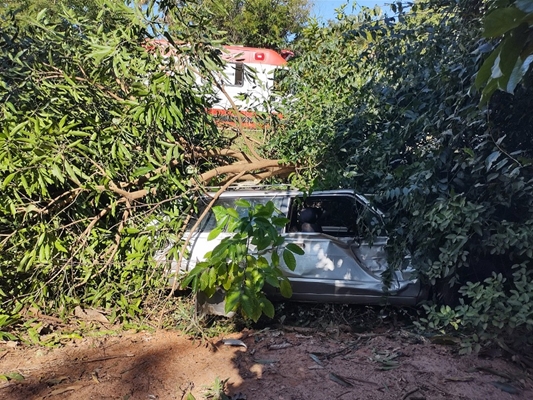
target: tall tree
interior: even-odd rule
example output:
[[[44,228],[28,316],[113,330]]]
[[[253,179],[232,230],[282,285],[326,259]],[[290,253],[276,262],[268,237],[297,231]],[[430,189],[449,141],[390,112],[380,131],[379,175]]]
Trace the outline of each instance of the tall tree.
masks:
[[[308,19],[311,7],[311,3],[307,0],[207,0],[211,9],[216,16],[214,23],[222,30],[226,31],[228,44],[236,44],[257,47],[262,47],[278,49],[290,40],[292,36],[300,33]]]

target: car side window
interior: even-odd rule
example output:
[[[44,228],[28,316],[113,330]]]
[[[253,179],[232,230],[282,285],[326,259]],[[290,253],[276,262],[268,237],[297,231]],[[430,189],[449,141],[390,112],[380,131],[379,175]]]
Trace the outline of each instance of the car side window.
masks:
[[[294,199],[291,209],[291,222],[289,230],[292,232],[322,232],[332,236],[341,237],[364,237],[372,234],[375,230],[373,227],[380,222],[378,217],[371,208],[350,196],[335,195],[337,196],[311,196],[307,198],[298,198]],[[308,227],[307,223],[313,224],[312,229]]]

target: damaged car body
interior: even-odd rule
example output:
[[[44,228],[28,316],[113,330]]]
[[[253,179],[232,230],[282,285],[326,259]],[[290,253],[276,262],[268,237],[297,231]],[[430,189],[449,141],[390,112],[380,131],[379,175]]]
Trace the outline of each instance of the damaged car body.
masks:
[[[340,190],[318,191],[306,196],[301,192],[292,190],[246,190],[240,189],[223,192],[214,205],[233,208],[239,213],[247,212],[235,204],[237,200],[244,199],[252,205],[273,202],[276,209],[290,221],[280,232],[284,239],[284,245],[292,243],[303,249],[304,255],[296,255],[296,268],[292,271],[282,262],[280,267],[292,286],[292,300],[306,302],[330,302],[351,304],[413,306],[427,297],[427,290],[416,277],[408,256],[400,270],[389,271],[385,249],[388,237],[382,232],[383,221],[381,212],[371,206],[367,199],[351,190]],[[204,219],[190,240],[187,259],[183,260],[179,268],[176,261],[171,262],[171,273],[185,273],[192,270],[197,263],[204,260],[205,254],[213,249],[223,238],[231,233],[222,233],[214,240],[208,240],[208,235],[216,226],[215,214],[211,211]],[[202,308],[213,314],[223,314],[220,304],[224,297],[219,294],[210,299],[200,295],[199,299],[207,306]],[[279,289],[265,286],[267,297],[274,299],[282,298]],[[390,272],[388,286],[383,284],[382,274]],[[155,256],[160,260],[164,260],[165,250]],[[206,204],[211,200],[207,197]]]

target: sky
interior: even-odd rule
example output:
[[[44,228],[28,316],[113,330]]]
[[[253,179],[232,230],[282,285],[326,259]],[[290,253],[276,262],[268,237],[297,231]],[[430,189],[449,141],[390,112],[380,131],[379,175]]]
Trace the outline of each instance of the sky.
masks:
[[[319,21],[325,22],[328,20],[337,18],[336,17],[335,9],[339,8],[342,5],[348,3],[348,0],[311,0],[314,5],[312,13]],[[345,10],[347,14],[356,14],[360,8],[360,6],[364,6],[372,8],[377,5],[385,11],[389,10],[385,4],[389,4],[393,2],[393,0],[361,0],[355,1],[351,0]],[[357,4],[355,10],[352,8]]]

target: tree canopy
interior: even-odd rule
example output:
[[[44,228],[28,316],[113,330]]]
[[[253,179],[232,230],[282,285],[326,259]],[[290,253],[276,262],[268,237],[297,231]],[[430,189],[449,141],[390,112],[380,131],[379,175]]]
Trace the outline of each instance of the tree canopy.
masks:
[[[390,249],[398,266],[407,249],[421,277],[433,286],[436,300],[457,308],[433,308],[429,315],[431,326],[464,326],[486,336],[505,326],[533,329],[532,310],[528,300],[533,293],[532,258],[533,238],[532,145],[532,115],[526,111],[531,105],[531,71],[522,84],[506,75],[517,84],[514,97],[498,90],[487,105],[480,105],[481,94],[475,90],[475,79],[486,72],[480,68],[495,42],[481,40],[484,10],[470,2],[446,3],[419,0],[409,11],[400,13],[393,20],[367,12],[357,17],[347,16],[327,27],[312,25],[305,30],[295,49],[300,56],[292,61],[287,85],[294,93],[282,110],[287,124],[271,145],[290,160],[299,160],[301,170],[320,187],[353,187],[364,193],[373,193],[389,216]],[[516,64],[518,59],[496,52],[499,65]],[[499,79],[491,66],[492,79]],[[501,70],[510,73],[514,68]]]
[[[89,18],[95,18],[98,13],[98,6],[96,2],[92,0],[62,0],[51,2],[43,0],[5,0],[0,3],[0,25],[5,24],[11,24],[14,17],[19,20],[18,24],[22,23],[29,18],[36,17],[38,13],[45,9],[49,10],[48,13],[48,18],[59,18],[63,7],[65,7],[81,15],[84,15]]]
[[[284,46],[291,38],[299,33],[305,25],[309,16],[311,4],[308,0],[227,0],[217,1],[209,0],[208,4],[215,16],[214,22],[219,29],[226,32],[226,41],[230,44],[278,49]]]

